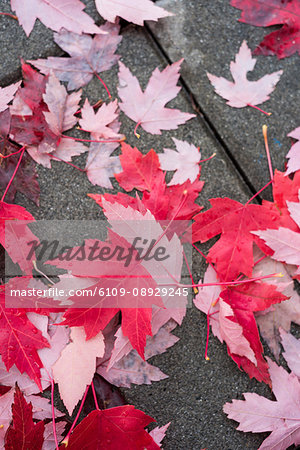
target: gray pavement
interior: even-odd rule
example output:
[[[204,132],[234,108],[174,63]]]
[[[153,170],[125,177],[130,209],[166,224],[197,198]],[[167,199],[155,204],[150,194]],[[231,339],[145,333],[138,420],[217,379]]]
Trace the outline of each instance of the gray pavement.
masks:
[[[170,105],[194,113],[189,91],[193,93],[205,116],[200,115],[175,131],[163,132],[162,136],[152,136],[141,130],[141,138],[138,142],[133,133],[134,123],[122,115],[122,132],[126,135],[128,143],[145,152],[152,148],[159,152],[172,145],[171,137],[187,140],[201,147],[202,157],[208,157],[215,151],[217,155],[213,160],[203,165],[202,175],[205,185],[198,202],[206,206],[210,197],[225,196],[244,202],[252,195],[251,188],[259,190],[268,180],[268,171],[261,131],[262,124],[268,123],[274,166],[282,169],[290,141],[284,136],[298,125],[296,121],[299,102],[296,73],[299,68],[299,60],[296,56],[279,62],[274,58],[258,57],[256,77],[283,68],[284,75],[271,99],[264,107],[274,113],[267,119],[257,111],[248,109],[239,110],[228,107],[223,99],[215,94],[205,75],[206,70],[217,75],[228,76],[229,65],[244,38],[253,49],[265,32],[261,29],[237,23],[238,11],[230,7],[227,1],[205,2],[201,0],[163,0],[161,5],[176,13],[175,17],[166,19],[151,27],[153,36],[145,29],[129,25],[123,28],[123,40],[118,51],[123,61],[139,79],[144,88],[155,66],[163,68],[167,63],[185,57],[182,74],[186,87]],[[242,398],[241,393],[251,391],[271,398],[269,387],[252,380],[239,370],[227,354],[226,347],[211,336],[209,343],[210,362],[204,359],[206,336],[206,317],[194,307],[188,311],[182,326],[173,333],[180,337],[179,342],[164,354],[150,360],[170,377],[166,380],[123,390],[126,400],[156,419],[159,425],[172,422],[162,446],[166,449],[206,449],[211,450],[257,449],[265,436],[235,431],[235,422],[227,420],[222,411],[223,404],[233,398]],[[103,218],[100,208],[85,194],[105,192],[101,188],[91,185],[85,175],[63,163],[54,162],[51,170],[38,167],[41,196],[40,208],[19,194],[16,202],[26,207],[37,219],[92,219]],[[29,40],[13,19],[0,17],[1,59],[0,85],[4,86],[20,77],[20,58],[33,59],[62,53],[52,40],[52,33],[38,22]],[[98,80],[94,79],[84,90],[92,103],[105,96],[105,92]],[[117,67],[102,76],[116,97]],[[198,256],[194,254],[193,269],[196,279],[203,275],[204,265]],[[0,0],[0,11],[9,11],[9,1]],[[88,1],[90,11],[99,24],[93,1]],[[74,159],[75,164],[84,167],[85,155]],[[278,139],[282,145],[276,145],[272,138]],[[209,246],[203,246],[204,252]]]

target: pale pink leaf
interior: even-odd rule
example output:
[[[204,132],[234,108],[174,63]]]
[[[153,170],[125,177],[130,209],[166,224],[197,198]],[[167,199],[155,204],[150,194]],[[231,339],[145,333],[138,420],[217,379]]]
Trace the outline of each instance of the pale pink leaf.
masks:
[[[279,358],[280,350],[280,344],[279,327],[283,328],[285,331],[289,331],[291,326],[291,322],[293,322],[300,325],[300,296],[294,288],[294,284],[292,279],[288,272],[288,267],[281,263],[266,256],[262,261],[255,265],[253,272],[253,276],[263,276],[275,273],[280,273],[284,276],[280,278],[274,277],[265,280],[265,283],[271,284],[277,286],[277,290],[289,298],[288,300],[274,305],[260,314],[256,312],[255,317],[261,334],[276,358],[277,360]],[[257,254],[257,260],[261,257],[262,252]]]
[[[210,325],[211,325],[213,334],[223,343],[223,339],[220,332],[219,311],[220,307],[217,301],[221,292],[221,287],[216,285],[214,286],[208,286],[198,287],[198,293],[195,298],[194,301],[195,306],[201,311],[210,316]],[[205,273],[203,283],[205,284],[218,283],[216,272],[213,267],[209,265]]]
[[[55,440],[53,432],[53,423],[51,422],[45,425],[44,436],[44,442],[42,448],[42,450],[53,450],[55,447]],[[67,424],[67,422],[63,421],[59,422],[55,424],[57,440],[59,442],[62,440],[64,431]]]
[[[83,33],[97,33],[101,32],[94,22],[91,17],[86,14],[83,10],[86,6],[79,0],[71,0],[67,1],[63,0],[30,0],[30,8],[27,0],[11,0],[11,7],[16,13],[19,22],[28,37],[31,32],[36,20],[39,19],[45,26],[54,30],[55,31],[59,31],[61,27],[79,34]]]
[[[114,347],[115,354],[112,353],[113,362],[109,360],[109,366],[107,361],[97,367],[97,372],[113,384],[120,386],[125,386],[130,387],[130,383],[137,384],[149,384],[154,381],[168,377],[157,368],[143,361],[134,349],[128,355],[126,351],[132,349],[126,343],[126,341],[119,338],[118,344],[119,348]],[[153,356],[163,353],[180,339],[170,333],[177,325],[173,319],[170,319],[169,322],[159,329],[157,333],[152,337],[148,336],[145,351],[145,361]],[[119,329],[115,335],[121,336]],[[123,343],[126,344],[122,347],[120,347]]]
[[[290,214],[291,217],[298,226],[300,229],[300,188],[299,191],[299,195],[298,193],[299,198],[299,202],[291,202],[287,201],[286,203],[287,203],[288,210]]]
[[[260,450],[273,449],[285,449],[293,444],[298,445],[300,442],[300,409],[299,405],[300,397],[300,384],[296,374],[289,373],[268,358],[269,370],[271,378],[273,391],[277,401],[267,399],[254,393],[248,393],[244,394],[245,400],[233,400],[232,403],[226,403],[223,408],[229,418],[239,422],[238,430],[246,432],[259,432],[272,431],[271,435],[261,445]]]
[[[256,63],[256,59],[252,58],[251,51],[248,47],[246,41],[243,42],[234,62],[230,62],[230,69],[234,82],[228,80],[222,77],[218,77],[207,72],[207,75],[217,94],[228,100],[227,104],[233,107],[240,108],[250,105],[258,105],[268,100],[275,87],[278,82],[283,71],[281,70],[264,76],[256,81],[249,81],[247,78],[247,72],[252,71]]]
[[[49,111],[43,113],[50,128],[56,135],[60,135],[64,131],[73,128],[77,122],[76,116],[74,115],[79,108],[79,104],[81,97],[81,91],[75,92],[69,95],[64,87],[53,73],[51,73],[47,82],[45,94],[43,94],[43,98],[48,107]]]
[[[107,23],[98,28],[106,34],[97,35],[93,38],[88,35],[78,35],[75,30],[74,33],[64,30],[54,35],[54,40],[65,52],[69,53],[71,57],[49,57],[46,59],[30,60],[29,62],[37,68],[44,74],[48,75],[52,70],[60,81],[65,81],[69,90],[77,89],[85,85],[92,79],[94,75],[110,69],[117,62],[120,56],[115,54],[116,49],[122,38],[119,34],[120,26]]]
[[[115,335],[116,339],[114,343],[114,346],[112,351],[107,369],[108,370],[118,361],[130,353],[133,349],[128,337],[123,334],[121,327],[120,326]],[[153,336],[157,334],[163,325],[164,326],[168,322],[172,323],[172,316],[169,309],[165,309],[153,306],[151,326]],[[150,341],[147,337],[146,349]],[[185,315],[185,308],[184,313]]]
[[[50,418],[52,418],[52,406],[50,402],[47,398],[42,397],[38,395],[30,395],[25,397],[25,398],[27,402],[31,402],[33,406],[33,416],[35,419],[42,420]],[[64,413],[63,413],[56,408],[54,408],[55,416],[56,417],[60,417],[64,416]]]
[[[82,117],[79,121],[81,128],[88,132],[92,133],[92,140],[109,139],[120,139],[121,135],[115,132],[113,128],[110,127],[110,124],[115,121],[118,117],[118,104],[117,99],[107,104],[103,103],[100,107],[96,113],[92,107],[89,102],[87,98],[82,109],[81,108],[81,113]]]
[[[91,143],[90,146],[85,168],[89,180],[92,184],[101,186],[107,188],[113,188],[109,178],[122,171],[121,163],[118,156],[110,156],[119,145],[118,141],[114,143]],[[115,120],[109,124],[110,128],[117,134],[119,131],[121,123]]]
[[[293,336],[282,329],[280,329],[281,342],[284,349],[283,355],[288,365],[292,372],[300,379],[300,341]]]
[[[123,63],[119,62],[119,81],[118,94],[122,101],[119,106],[122,111],[131,119],[144,128],[144,130],[152,134],[161,134],[161,130],[165,130],[176,129],[179,125],[196,116],[194,114],[184,113],[175,109],[165,108],[166,103],[176,97],[181,88],[177,84],[180,75],[179,70],[183,59],[180,60],[167,67],[161,73],[157,67],[152,74],[145,91],[143,93],[136,77],[132,75],[130,71]]]
[[[71,343],[66,346],[62,352],[60,357],[56,362],[52,368],[54,380],[58,383],[60,395],[69,413],[72,414],[74,408],[83,395],[87,386],[91,383],[96,369],[96,357],[101,357],[104,353],[104,343],[103,336],[101,332],[96,336],[86,342],[85,332],[82,327],[75,327],[71,329]]]
[[[156,427],[152,430],[149,433],[155,442],[155,443],[161,447],[161,443],[165,436],[167,430],[171,422],[170,422],[165,425],[161,427]]]
[[[254,352],[251,347],[249,341],[244,337],[243,333],[243,329],[241,325],[234,320],[234,314],[232,308],[220,298],[219,303],[219,312],[220,334],[222,338],[226,343],[231,353],[248,358],[253,364],[257,365],[257,361]]]
[[[156,367],[151,365],[145,361],[143,361],[136,351],[134,350],[119,361],[107,372],[107,363],[101,364],[97,369],[97,373],[99,374],[112,384],[119,387],[130,387],[131,383],[136,384],[151,384],[152,381],[159,381],[168,377]]]
[[[143,25],[145,20],[149,20],[156,21],[161,18],[173,15],[162,8],[155,5],[152,1],[148,0],[139,0],[138,2],[135,0],[95,0],[96,6],[100,15],[106,20],[110,22],[115,22],[117,17],[121,17],[129,22],[132,22],[138,25]]]
[[[8,103],[12,100],[13,100],[15,94],[21,83],[21,81],[18,82],[3,88],[0,87],[0,113],[8,108]]]
[[[298,127],[290,133],[287,135],[297,140],[299,142],[294,143],[286,156],[289,160],[287,164],[287,169],[285,174],[286,176],[290,174],[299,170],[300,170],[300,127]]]
[[[270,247],[274,252],[272,258],[285,263],[299,266],[300,262],[300,234],[287,228],[279,227],[279,230],[266,229],[268,230],[253,231],[252,233],[258,236],[265,241],[268,247]]]
[[[175,138],[172,138],[175,144],[177,151],[170,149],[164,149],[164,153],[160,153],[159,156],[160,165],[162,170],[167,170],[176,171],[172,179],[168,184],[171,185],[182,184],[189,179],[192,183],[195,181],[199,173],[200,168],[199,163],[201,156],[199,149],[192,144],[187,143],[189,142],[179,140]]]
[[[76,141],[66,138],[62,138],[57,148],[49,154],[47,153],[41,153],[36,146],[28,146],[27,151],[30,155],[37,163],[42,165],[47,168],[51,169],[51,161],[56,159],[69,162],[73,156],[77,156],[87,151],[88,149],[85,145],[80,142]]]

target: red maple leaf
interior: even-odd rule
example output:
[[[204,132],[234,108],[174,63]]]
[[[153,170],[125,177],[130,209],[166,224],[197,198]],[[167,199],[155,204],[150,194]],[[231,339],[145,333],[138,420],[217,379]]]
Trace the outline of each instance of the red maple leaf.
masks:
[[[31,323],[26,314],[25,310],[15,309],[9,309],[5,307],[5,293],[6,285],[0,286],[0,353],[7,370],[8,370],[15,364],[21,373],[26,372],[31,379],[35,381],[38,387],[42,390],[40,378],[41,377],[40,370],[43,366],[39,356],[36,350],[51,346],[43,336],[41,332]]]
[[[195,202],[205,183],[198,178],[194,182],[186,181],[182,184],[168,186],[165,181],[165,176],[160,168],[160,164],[158,156],[154,150],[150,150],[145,156],[136,148],[132,148],[128,144],[122,143],[122,152],[120,159],[123,171],[115,176],[120,185],[127,191],[137,189],[143,192],[142,201],[124,195],[120,193],[116,195],[108,194],[104,194],[104,198],[112,202],[117,202],[125,206],[129,205],[134,208],[142,212],[148,208],[157,220],[179,220],[184,221],[189,220],[203,208],[195,203]],[[91,195],[101,207],[101,195]]]
[[[227,288],[221,292],[220,296],[224,301],[230,305],[234,313],[234,317],[243,329],[243,334],[250,344],[255,356],[257,363],[256,365],[246,357],[233,354],[228,350],[229,354],[235,362],[247,372],[251,378],[254,377],[259,381],[263,381],[269,384],[270,380],[268,369],[268,365],[263,356],[263,348],[261,343],[257,326],[253,312],[262,311],[274,304],[287,300],[286,296],[276,290],[276,286],[260,282],[251,282]]]
[[[6,250],[14,263],[18,263],[21,269],[28,274],[31,273],[32,265],[32,259],[29,261],[26,254],[22,251],[25,247],[25,243],[36,239],[36,238],[24,221],[35,221],[34,217],[24,208],[18,205],[10,204],[0,201],[0,243]],[[5,226],[6,221],[16,221],[16,226],[19,226],[17,221],[21,221],[17,236],[22,236],[22,246],[16,245],[16,230],[11,226]]]
[[[104,263],[101,259],[78,261],[79,260],[65,261],[54,260],[50,263],[72,271],[72,275],[96,280],[88,289],[96,292],[87,308],[77,308],[82,305],[82,296],[73,296],[69,298],[76,302],[81,302],[77,307],[68,309],[64,316],[64,325],[75,326],[84,326],[87,339],[91,339],[104,329],[118,311],[122,311],[122,330],[125,336],[128,336],[132,345],[143,358],[147,335],[152,335],[151,329],[152,305],[164,307],[161,298],[149,295],[140,296],[141,288],[151,289],[155,292],[157,285],[151,276],[141,263],[135,259],[138,253],[134,250],[132,260],[129,265],[125,266],[124,261],[119,259],[114,251],[118,246],[127,250],[132,247],[125,239],[119,236],[109,229],[109,242],[98,242],[98,250],[105,248],[110,248],[113,257]],[[87,240],[85,244],[86,254],[94,245],[95,241]],[[113,296],[108,293],[114,288],[118,294]],[[138,295],[132,295],[136,288]],[[79,248],[74,248],[75,253]],[[99,294],[99,289],[103,290]]]
[[[299,202],[298,194],[300,187],[300,171],[297,171],[294,175],[292,179],[285,175],[285,173],[276,170],[274,174],[273,189],[273,195],[274,201],[270,202],[265,200],[263,202],[263,206],[268,208],[272,211],[279,212],[280,216],[280,222],[279,226],[290,229],[294,231],[299,231],[299,227],[296,225],[295,221],[291,219],[289,210],[286,202]]]
[[[12,406],[13,423],[9,427],[5,436],[5,449],[8,450],[33,449],[38,450],[42,449],[44,439],[43,435],[45,426],[43,420],[35,424],[32,418],[32,403],[27,403],[19,387],[16,385],[14,397],[14,402]]]
[[[275,55],[280,59],[291,55],[296,52],[300,53],[300,5],[298,0],[230,0],[232,6],[242,10],[240,21],[251,25],[262,26],[283,25],[280,29],[273,32],[266,36],[255,50],[254,54]]]
[[[49,110],[43,98],[46,89],[46,85],[48,78],[40,74],[27,64],[22,63],[23,81],[24,86],[18,90],[15,100],[11,109],[11,126],[10,133],[14,140],[20,143],[28,145],[39,145],[42,141],[49,145],[53,145],[58,142],[58,137],[51,131],[43,113]]]
[[[253,263],[253,245],[254,237],[250,231],[260,230],[270,228],[276,228],[279,221],[279,216],[278,212],[274,212],[260,205],[248,204],[244,205],[238,202],[225,197],[226,198],[217,198],[209,200],[213,208],[194,217],[195,221],[192,226],[192,242],[198,242],[199,241],[204,242],[220,234],[220,238],[209,251],[208,258],[210,262],[214,263],[220,279],[224,281],[234,280],[241,273],[250,277],[252,273]]]
[[[131,405],[126,405],[104,410],[97,410],[93,411],[77,425],[70,437],[67,444],[60,445],[60,449],[77,450],[150,450],[158,450],[160,447],[155,442],[148,432],[144,428],[150,423],[154,421],[154,419]]]

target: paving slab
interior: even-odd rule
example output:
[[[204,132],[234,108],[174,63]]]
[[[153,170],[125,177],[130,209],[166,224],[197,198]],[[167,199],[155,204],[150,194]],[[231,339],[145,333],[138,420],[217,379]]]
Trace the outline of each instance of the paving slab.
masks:
[[[193,307],[188,312],[182,326],[177,328],[174,333],[180,337],[180,341],[163,355],[153,358],[150,362],[156,365],[170,377],[166,380],[154,383],[150,386],[134,386],[123,391],[128,402],[143,410],[156,419],[159,425],[172,422],[163,445],[164,449],[230,449],[257,448],[263,440],[262,436],[240,433],[235,430],[234,422],[227,420],[222,411],[223,404],[233,398],[241,398],[241,393],[251,391],[270,396],[269,389],[264,385],[250,379],[245,373],[241,372],[228,356],[225,346],[211,338],[209,348],[210,361],[205,361],[204,356],[206,337],[206,317]],[[134,123],[122,115],[122,131],[127,137],[127,142],[145,152],[153,147],[158,152],[173,145],[171,137],[183,139],[200,146],[203,157],[208,157],[215,151],[218,155],[211,161],[203,165],[202,177],[206,182],[198,203],[207,205],[207,198],[226,195],[240,201],[245,201],[249,198],[250,192],[221,146],[201,118],[194,119],[175,131],[165,132],[160,136],[152,136],[141,130],[141,139],[137,140],[133,133]],[[63,163],[54,162],[51,170],[38,166],[39,180],[41,187],[41,204],[39,208],[23,196],[19,194],[16,202],[25,207],[38,219],[91,219],[104,218],[99,208],[86,194],[90,192],[103,193],[104,189],[91,185],[84,174]],[[119,50],[123,61],[139,79],[144,88],[155,67],[165,68],[166,61],[149,39],[147,33],[132,25],[123,30],[123,41]],[[105,92],[99,81],[95,79],[83,90],[92,102],[104,97]],[[46,38],[43,30],[36,29],[36,58],[41,56],[45,46],[51,49],[51,36]],[[189,97],[183,92],[169,105],[189,112],[193,112]],[[116,94],[117,68],[105,73],[105,80],[112,92],[113,98]],[[203,276],[204,265],[196,254],[193,263],[193,270],[197,277]],[[74,158],[74,164],[84,167],[85,156]],[[4,58],[9,58],[9,49],[3,51]],[[5,75],[10,76],[9,65]],[[28,40],[23,43],[29,46]]]
[[[203,0],[159,0],[157,4],[172,12],[175,16],[162,19],[158,23],[150,22],[149,26],[163,50],[173,62],[183,57],[185,61],[182,72],[182,77],[195,97],[202,111],[213,125],[230,153],[256,192],[270,180],[262,133],[262,124],[268,124],[269,143],[274,167],[284,171],[285,156],[290,147],[290,139],[285,136],[299,125],[300,101],[299,78],[300,60],[298,55],[279,60],[274,56],[258,56],[255,68],[249,79],[255,80],[266,74],[283,69],[283,74],[275,90],[268,101],[259,106],[263,109],[273,114],[269,117],[252,108],[232,108],[226,104],[225,100],[216,94],[207,77],[205,72],[231,79],[229,67],[244,39],[252,50],[260,43],[263,37],[270,32],[270,28],[261,28],[238,22],[241,11],[230,6],[230,0],[217,0],[210,2]],[[270,199],[270,189],[268,193]]]

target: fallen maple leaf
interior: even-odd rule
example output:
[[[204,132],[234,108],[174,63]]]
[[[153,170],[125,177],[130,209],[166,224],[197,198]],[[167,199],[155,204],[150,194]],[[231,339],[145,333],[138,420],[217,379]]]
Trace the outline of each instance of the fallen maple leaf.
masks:
[[[47,339],[43,337],[42,333],[29,320],[25,312],[17,309],[9,309],[5,308],[5,286],[1,286],[0,295],[0,308],[1,312],[0,319],[0,353],[7,370],[8,370],[15,364],[21,373],[26,372],[31,379],[35,381],[40,390],[42,390],[41,382],[40,380],[41,376],[40,369],[44,366],[36,350],[46,347],[50,347]]]
[[[74,33],[64,30],[54,35],[54,40],[65,52],[69,53],[71,57],[49,57],[46,59],[30,60],[29,62],[39,69],[43,73],[48,75],[52,70],[60,81],[66,81],[69,90],[77,89],[88,83],[94,76],[98,76],[98,73],[108,70],[118,61],[120,55],[115,55],[116,48],[123,38],[119,34],[119,25],[107,23],[98,28],[105,34],[97,35],[93,38],[87,35],[78,35],[76,29]]]
[[[300,233],[291,230],[287,228],[279,227],[279,230],[269,229],[262,231],[252,231],[252,233],[258,236],[266,242],[267,246],[271,248],[274,252],[272,258],[288,264],[300,265]],[[290,210],[290,216],[298,226],[300,229],[300,202],[296,203],[288,202],[288,206]]]
[[[11,100],[13,100],[15,94],[19,87],[21,83],[21,81],[18,82],[10,85],[4,88],[0,88],[0,113],[8,108],[8,102],[9,104]]]
[[[14,402],[12,406],[12,411],[13,423],[7,430],[5,442],[5,449],[8,450],[32,449],[41,450],[44,440],[43,434],[44,432],[44,422],[42,421],[35,424],[32,418],[32,405],[27,403],[23,395],[18,386],[16,386],[14,397]]]
[[[170,422],[165,425],[161,427],[156,427],[152,430],[149,433],[155,442],[155,443],[161,447],[161,445],[160,445],[165,436],[167,430],[171,422]]]
[[[124,190],[129,191],[136,189],[143,191],[146,190],[151,191],[157,183],[158,184],[164,181],[164,175],[160,167],[158,154],[152,149],[144,156],[136,147],[132,147],[124,142],[121,145],[122,153],[120,156],[120,160],[123,170],[122,172],[116,175],[117,181]]]
[[[24,153],[18,170],[5,197],[6,201],[9,203],[13,203],[17,192],[20,192],[39,205],[40,187],[38,181],[38,176],[36,170],[36,166],[33,161],[27,153]],[[20,157],[18,153],[17,155],[13,155],[0,161],[0,190],[4,190],[11,179],[15,170]],[[0,143],[0,148],[2,154],[6,155],[7,153],[2,149]]]
[[[284,175],[286,174],[275,169],[274,177],[272,185],[274,202],[270,202],[263,199],[263,206],[278,214],[279,212],[278,226],[288,228],[293,231],[299,232],[299,228],[293,219],[291,218],[287,202],[299,202],[300,176],[300,171],[297,171],[294,175],[292,179]],[[264,253],[272,256],[272,252],[268,251],[267,247],[263,248]]]
[[[156,68],[152,74],[147,86],[144,92],[142,91],[138,80],[123,63],[119,62],[119,81],[118,94],[122,101],[120,108],[129,118],[136,122],[135,134],[138,126],[140,125],[148,132],[152,134],[161,134],[161,130],[165,130],[176,129],[179,125],[196,116],[194,114],[184,113],[176,109],[165,108],[165,104],[176,97],[181,88],[176,85],[180,76],[179,71],[183,59],[167,67],[161,72]]]
[[[135,199],[120,193],[116,195],[106,194],[102,197],[97,195],[92,196],[102,207],[102,198],[104,198],[112,203],[116,202],[133,208],[145,213],[147,208],[153,214],[156,220],[177,220],[179,225],[174,221],[173,225],[179,234],[179,227],[184,229],[186,225],[184,222],[189,220],[203,208],[195,203],[204,184],[204,182],[198,179],[192,183],[188,180],[181,185],[167,186],[165,181],[165,177],[160,167],[158,155],[154,150],[150,150],[145,156],[136,148],[133,148],[122,142],[121,147],[122,152],[120,159],[123,171],[115,176],[122,188],[128,191],[135,189],[141,190],[144,194],[141,202],[139,198]]]
[[[234,7],[242,10],[240,21],[249,24],[259,26],[269,26],[282,24],[283,27],[267,35],[254,51],[255,54],[271,55],[275,55],[280,59],[291,55],[296,52],[300,53],[300,6],[298,0],[264,0],[263,2],[259,0],[231,0],[230,4]]]
[[[160,447],[155,442],[148,432],[143,429],[154,419],[130,405],[126,405],[104,410],[97,410],[93,411],[76,426],[67,443],[60,446],[59,449],[78,450],[82,449],[91,450],[121,450],[125,448],[132,450],[158,450]]]
[[[150,0],[139,0],[138,4],[135,0],[95,0],[96,6],[99,13],[104,19],[110,22],[114,23],[117,17],[121,17],[129,22],[132,22],[138,25],[143,25],[145,20],[151,20],[156,21],[160,18],[170,16],[173,14],[156,5]]]
[[[261,381],[269,383],[268,367],[262,355],[263,350],[254,317],[253,312],[258,311],[263,311],[271,305],[286,300],[287,297],[276,291],[275,286],[264,283],[252,282],[222,289],[218,286],[207,286],[199,287],[199,292],[194,301],[196,307],[208,315],[209,323],[212,327],[213,334],[222,342],[225,341],[227,345],[229,354],[235,362],[247,372],[251,378],[254,377]],[[204,279],[204,283],[215,284],[219,282],[215,271],[212,267],[208,267]]]
[[[169,149],[164,149],[164,153],[158,154],[161,170],[167,170],[176,171],[172,179],[168,184],[169,186],[172,185],[181,184],[188,180],[193,183],[196,180],[200,170],[199,161],[200,163],[201,155],[199,149],[185,141],[182,141],[175,138],[172,138],[175,144],[177,151]]]
[[[114,101],[107,104],[103,103],[95,114],[93,107],[89,103],[88,99],[86,99],[83,108],[81,109],[81,113],[82,117],[79,121],[81,127],[86,131],[92,133],[92,139],[97,140],[101,138],[107,138],[105,139],[114,138],[119,139],[121,136],[113,130],[110,126],[111,123],[115,121],[118,117],[118,104],[117,100]]]
[[[9,204],[0,200],[0,243],[6,250],[13,262],[19,264],[21,270],[27,274],[30,274],[32,270],[32,263],[34,256],[28,261],[28,253],[24,251],[24,246],[15,244],[21,240],[23,244],[37,239],[36,237],[28,227],[27,224],[35,220],[33,216],[24,208],[18,205]]]
[[[103,361],[98,360],[97,367],[97,372],[108,381],[116,386],[129,387],[133,384],[151,384],[152,381],[158,381],[168,377],[157,368],[142,360],[135,350],[130,351],[132,347],[129,347],[129,354],[125,354],[120,359],[120,357],[111,364],[105,357]],[[164,352],[180,339],[170,333],[175,328],[176,324],[172,319],[169,324],[164,325],[153,337],[147,337],[147,341],[145,349],[145,360]],[[111,357],[113,357],[113,353],[111,353]],[[121,328],[119,329],[122,334]]]
[[[76,405],[83,395],[87,386],[91,384],[96,368],[96,357],[101,357],[104,352],[104,345],[103,336],[101,332],[96,336],[86,341],[85,331],[79,327],[71,328],[71,342],[63,350],[60,357],[52,367],[54,381],[58,384],[60,395],[70,415],[71,415]]]
[[[28,69],[28,65],[23,65],[24,75],[28,81],[25,85],[18,93],[18,102],[17,109],[14,103],[12,107],[11,137],[26,146],[26,150],[34,160],[48,168],[51,168],[51,159],[56,158],[65,161],[70,161],[72,157],[88,150],[82,143],[74,141],[62,136],[62,132],[71,128],[77,123],[77,119],[74,114],[77,110],[81,95],[81,91],[70,94],[68,94],[64,86],[60,84],[57,78],[52,74],[48,77],[44,77],[36,72],[32,69]],[[26,103],[26,108],[20,110],[19,106]],[[25,112],[29,105],[31,115]],[[30,98],[30,94],[35,91],[34,98]],[[36,82],[38,88],[35,90],[35,82]],[[12,114],[18,111],[18,115]]]
[[[238,430],[246,432],[250,431],[254,433],[260,432],[271,431],[271,435],[265,440],[259,448],[259,450],[276,449],[285,449],[294,444],[297,445],[300,443],[300,424],[299,426],[300,414],[299,402],[300,396],[300,384],[298,379],[294,373],[288,374],[283,368],[279,366],[267,357],[268,361],[273,391],[277,401],[270,400],[255,393],[244,393],[245,400],[233,400],[232,403],[226,403],[223,408],[229,418],[239,422]]]
[[[218,77],[207,72],[207,75],[217,94],[221,96],[227,100],[227,104],[233,107],[240,108],[248,106],[254,106],[263,103],[269,99],[269,94],[273,91],[283,72],[282,70],[264,76],[256,81],[249,81],[246,76],[248,71],[253,71],[256,61],[251,55],[251,51],[248,47],[246,41],[243,41],[235,61],[230,63],[230,69],[234,82],[228,80],[222,77]]]
[[[16,12],[20,26],[21,24],[27,36],[30,34],[37,18],[46,26],[58,32],[62,28],[81,34],[83,32],[88,33],[100,33],[99,29],[90,16],[83,12],[85,5],[79,0],[73,0],[66,2],[63,0],[31,0],[30,8],[28,8],[28,3],[24,0],[11,0],[11,8]]]
[[[292,334],[288,333],[281,328],[280,331],[281,341],[284,351],[282,354],[284,357],[291,371],[300,379],[300,344],[299,340],[295,338]]]
[[[291,321],[299,325],[300,325],[300,296],[294,288],[294,284],[292,279],[288,272],[288,267],[283,264],[268,257],[266,257],[256,264],[253,271],[253,276],[263,276],[274,273],[281,273],[283,278],[273,278],[269,280],[265,280],[266,283],[276,285],[278,290],[290,299],[280,303],[272,305],[269,310],[267,310],[255,316],[258,324],[261,335],[268,345],[277,360],[279,359],[280,349],[280,344],[279,327],[286,331],[290,331]],[[256,256],[258,256],[257,260],[261,259],[262,251]]]
[[[200,213],[194,217],[195,222],[192,226],[192,238],[193,242],[199,241],[204,242],[221,233],[220,239],[211,248],[208,255],[208,260],[214,263],[219,276],[222,281],[227,281],[235,279],[241,273],[250,277],[252,273],[252,268],[254,264],[253,255],[253,239],[252,230],[261,230],[270,227],[275,227],[279,219],[279,214],[268,209],[261,205],[249,204],[244,205],[226,197],[211,199],[210,202],[213,207],[204,213]]]
[[[288,175],[292,173],[300,170],[300,127],[299,127],[294,130],[287,135],[292,138],[297,140],[298,142],[294,143],[286,156],[289,160],[287,164],[287,170],[285,174]]]
[[[119,145],[119,143],[91,143],[90,145],[85,169],[89,180],[92,184],[101,186],[107,188],[113,188],[109,178],[121,172],[121,166],[119,156],[110,156]],[[120,128],[120,123],[116,120],[108,125],[116,133],[118,133]]]

